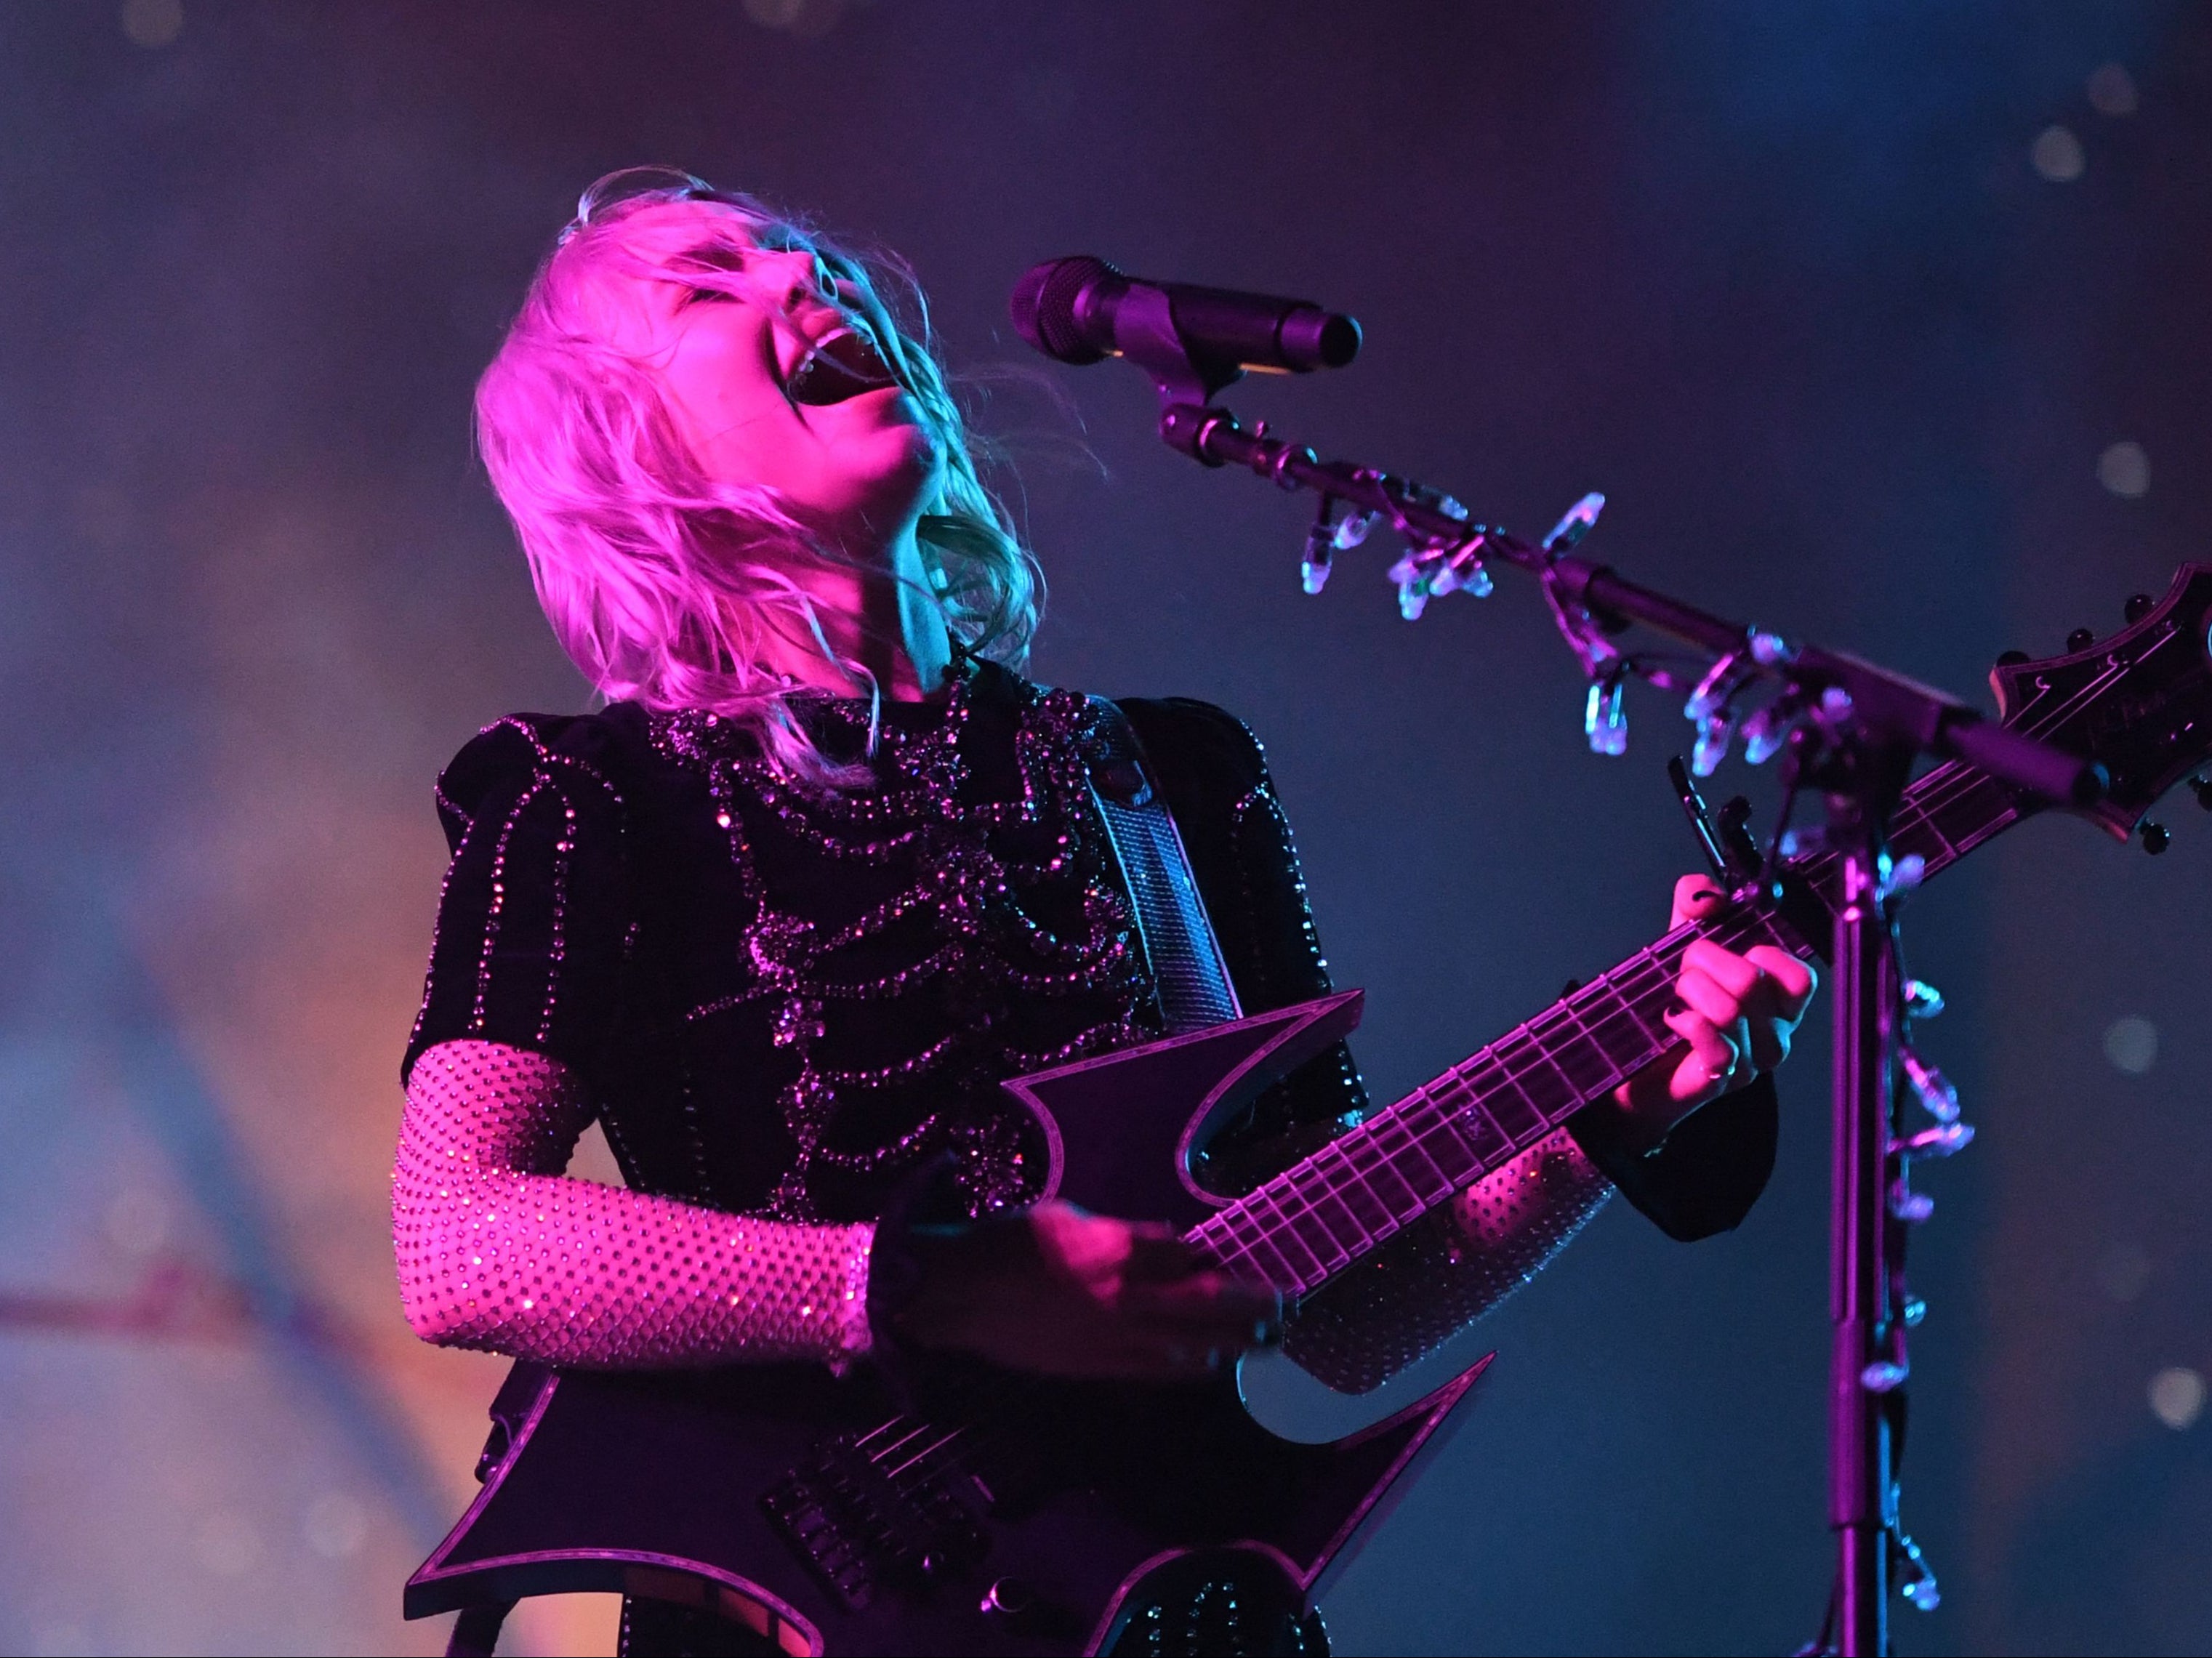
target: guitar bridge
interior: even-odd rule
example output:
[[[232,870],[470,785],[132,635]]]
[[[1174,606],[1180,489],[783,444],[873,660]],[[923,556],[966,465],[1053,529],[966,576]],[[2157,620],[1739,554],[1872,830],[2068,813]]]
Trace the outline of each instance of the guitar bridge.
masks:
[[[983,1558],[988,1540],[969,1502],[982,1496],[979,1484],[943,1455],[943,1436],[933,1428],[900,1418],[865,1435],[844,1435],[824,1442],[761,1497],[762,1508],[804,1562],[849,1609],[859,1612],[886,1584],[916,1592],[973,1567]]]

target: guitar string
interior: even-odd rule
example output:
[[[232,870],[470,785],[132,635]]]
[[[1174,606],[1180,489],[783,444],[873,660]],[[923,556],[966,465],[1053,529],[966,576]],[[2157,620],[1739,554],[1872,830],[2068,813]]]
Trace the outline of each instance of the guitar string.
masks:
[[[1659,1041],[1638,1008],[1655,993],[1652,986],[1626,989],[1645,973],[1656,972],[1662,983],[1671,983],[1674,932],[1641,950],[1448,1072],[1443,1078],[1419,1087],[1371,1121],[1375,1134],[1367,1142],[1378,1155],[1376,1169],[1387,1169],[1418,1202],[1412,1215],[1401,1218],[1376,1192],[1340,1141],[1330,1145],[1364,1191],[1399,1227],[1427,1211],[1443,1198],[1424,1202],[1419,1189],[1397,1171],[1407,1149],[1419,1156],[1449,1193],[1460,1188],[1429,1153],[1428,1143],[1436,1131],[1450,1129],[1473,1108],[1517,1151],[1517,1137],[1508,1135],[1487,1109],[1472,1072],[1486,1062],[1540,1119],[1547,1114],[1529,1099],[1509,1063],[1508,1046],[1516,1042],[1536,1053],[1567,1085],[1571,1096],[1595,1097],[1579,1090],[1541,1039],[1571,1023],[1579,1040],[1607,1063],[1607,1076],[1595,1091],[1622,1073],[1582,1013],[1582,1001],[1609,994],[1617,1009],[1599,1017],[1598,1026],[1624,1017],[1647,1045]],[[1237,1242],[1219,1264],[1237,1254],[1256,1260],[1254,1246],[1264,1243],[1288,1266],[1295,1266],[1276,1242],[1277,1232],[1244,1206],[1260,1199],[1275,1211],[1282,1235],[1321,1267],[1323,1260],[1297,1228],[1294,1214],[1284,1207],[1274,1187],[1281,1182],[1304,1204],[1318,1207],[1290,1178],[1309,1165],[1321,1178],[1325,1197],[1335,1197],[1360,1234],[1370,1232],[1331,1184],[1316,1153],[1191,1230],[1194,1238],[1214,1220],[1232,1226],[1240,1219],[1253,1226],[1251,1245]],[[1914,820],[1899,826],[1899,835],[1929,834],[1941,843],[1947,865],[2006,826],[2002,817],[2017,816],[2016,805],[1992,818],[1982,835],[1962,848],[1935,823],[1937,814],[1995,785],[1985,774],[1955,761],[1934,769],[1905,803]],[[896,1492],[905,1497],[931,1474],[913,1471],[975,1433],[975,1424],[963,1424],[884,1473]],[[2040,720],[2023,720],[2021,729],[2033,732],[2059,726],[2104,692],[2114,671],[2098,677]],[[1726,928],[1734,943],[1761,932],[1774,937],[1763,915],[1745,915]],[[1809,860],[1802,878],[1815,884],[1841,861],[1839,854],[1824,853]],[[876,1467],[925,1430],[927,1424],[918,1424],[866,1459]],[[1683,950],[1695,937],[1712,937],[1724,929],[1717,922],[1709,929],[1694,924],[1678,931]],[[1462,1090],[1468,1097],[1455,1108],[1444,1105],[1436,1096],[1443,1084]],[[858,1448],[913,1418],[896,1418],[854,1442]],[[1381,1145],[1385,1131],[1403,1136],[1402,1148],[1394,1154]],[[1436,1114],[1431,1121],[1417,1127],[1418,1108],[1425,1105]],[[1362,1238],[1367,1248],[1380,1239]],[[1534,1137],[1550,1129],[1547,1121]]]
[[[1595,992],[1609,994],[1647,1041],[1656,1040],[1637,1007],[1651,992],[1645,987],[1625,995],[1622,989],[1648,969],[1659,969],[1669,978],[1662,957],[1680,957],[1674,944],[1725,932],[1732,944],[1761,933],[1774,936],[1763,914],[1731,919],[1735,925],[1686,927],[1633,954],[1626,962],[1490,1045],[1435,1083],[1425,1084],[1370,1121],[1372,1126],[1387,1122],[1402,1130],[1433,1169],[1437,1167],[1426,1145],[1443,1129],[1463,1141],[1455,1125],[1474,1109],[1517,1152],[1524,1136],[1507,1133],[1486,1103],[1498,1093],[1494,1087],[1486,1093],[1479,1082],[1502,1082],[1545,1122],[1525,1138],[1531,1141],[1550,1128],[1549,1114],[1535,1104],[1520,1082],[1514,1065],[1533,1054],[1559,1076],[1577,1102],[1595,1096],[1580,1090],[1559,1064],[1547,1040],[1570,1023],[1607,1065],[1607,1082],[1617,1078],[1621,1071],[1602,1043],[1590,1040],[1590,1028],[1581,1017],[1581,1004]],[[1262,1193],[1285,1224],[1288,1235],[1310,1254],[1316,1254],[1298,1228],[1298,1221],[1310,1216],[1346,1258],[1369,1248],[1444,1199],[1443,1193],[1402,1217],[1382,1198],[1353,1159],[1352,1134],[1323,1150],[1338,1151],[1338,1159],[1387,1219],[1381,1229],[1367,1224],[1344,1196],[1352,1187],[1333,1181],[1320,1152],[1212,1218],[1231,1233],[1220,1254],[1224,1264],[1240,1257],[1261,1266],[1254,1244],[1264,1242],[1287,1265],[1291,1265],[1261,1217],[1238,1209]],[[2014,805],[1992,817],[1979,835],[1961,846],[1935,821],[1940,814],[1982,791],[1999,786],[1984,774],[1961,762],[1951,762],[1933,769],[1905,802],[1911,818],[1899,824],[1896,834],[1908,837],[1925,833],[1940,844],[1945,865],[2008,825],[2004,819],[2018,815]],[[2122,671],[2110,667],[2052,707],[2021,721],[2017,728],[2032,734],[2056,728],[2105,693]],[[1332,1199],[1354,1227],[1362,1248],[1346,1251],[1322,1206]],[[1396,1160],[1379,1145],[1379,1135],[1355,1148],[1375,1152],[1375,1169],[1387,1169],[1418,1201],[1421,1194],[1393,1164]],[[1833,873],[1840,856],[1824,853],[1809,860],[1802,878],[1816,884]],[[1308,1215],[1289,1212],[1272,1187],[1279,1181]],[[1301,1188],[1296,1176],[1303,1171],[1316,1175],[1322,1191],[1317,1199]],[[1252,1222],[1256,1232],[1250,1244],[1233,1236],[1237,1219]],[[1443,1106],[1437,1096],[1446,1087],[1464,1093],[1466,1097],[1455,1106]],[[1477,1078],[1486,1064],[1496,1077]],[[1204,1230],[1209,1223],[1201,1223],[1193,1234]]]

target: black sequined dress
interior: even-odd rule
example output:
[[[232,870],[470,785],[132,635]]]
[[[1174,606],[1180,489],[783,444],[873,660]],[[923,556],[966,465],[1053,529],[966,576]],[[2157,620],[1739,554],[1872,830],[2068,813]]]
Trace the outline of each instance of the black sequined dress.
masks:
[[[514,715],[469,742],[439,780],[439,809],[453,849],[423,1001],[404,1065],[441,1042],[472,1038],[548,1054],[585,1078],[623,1175],[633,1187],[715,1207],[796,1221],[870,1220],[906,1175],[951,1151],[975,1212],[1028,1199],[1042,1163],[996,1087],[1001,1078],[1160,1034],[1151,983],[1088,778],[1102,738],[1090,700],[978,663],[943,701],[885,705],[872,761],[865,701],[799,700],[825,751],[872,768],[872,786],[833,788],[796,781],[767,764],[750,735],[707,713],[653,714],[628,702],[586,716]],[[1330,989],[1287,825],[1256,742],[1239,721],[1212,705],[1177,699],[1121,702],[1180,829],[1243,1007],[1256,1013]],[[1762,1084],[1700,1111],[1653,1157],[1631,1157],[1578,1121],[1576,1138],[1633,1201],[1674,1236],[1694,1237],[1735,1224],[1763,1187],[1774,1151],[1774,1096]],[[1220,1184],[1241,1189],[1303,1151],[1367,1105],[1351,1055],[1340,1047],[1292,1074],[1215,1143]],[[1364,1387],[1465,1321],[1449,1309],[1413,1327]]]

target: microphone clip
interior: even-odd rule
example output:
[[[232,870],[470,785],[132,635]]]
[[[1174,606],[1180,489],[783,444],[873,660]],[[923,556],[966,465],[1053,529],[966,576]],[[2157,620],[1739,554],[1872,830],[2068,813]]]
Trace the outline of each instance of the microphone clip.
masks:
[[[1211,406],[1214,397],[1244,376],[1242,366],[1194,351],[1176,327],[1169,295],[1158,288],[1135,283],[1122,295],[1114,314],[1113,329],[1115,353],[1145,370],[1153,381],[1160,402],[1161,434],[1172,448],[1206,465],[1218,466],[1223,463],[1205,452],[1204,437],[1212,422],[1200,415],[1233,421],[1233,416]]]

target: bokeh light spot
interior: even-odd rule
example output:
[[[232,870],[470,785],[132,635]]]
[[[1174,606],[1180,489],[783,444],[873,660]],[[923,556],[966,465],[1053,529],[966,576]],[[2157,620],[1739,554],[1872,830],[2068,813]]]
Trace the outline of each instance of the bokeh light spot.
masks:
[[[2137,88],[2127,69],[2118,63],[2106,63],[2092,72],[2087,82],[2087,97],[2093,107],[2105,115],[2118,117],[2135,113],[2139,103]]]
[[[2099,1285],[2109,1300],[2124,1304],[2137,1300],[2146,1285],[2152,1266],[2147,1252],[2137,1243],[2122,1242],[2109,1246],[2100,1259],[2097,1270]]]
[[[181,33],[185,21],[182,0],[125,0],[118,16],[124,33],[132,43],[143,48],[156,49],[171,45]]]
[[[2100,456],[2096,472],[2100,482],[2110,493],[2129,499],[2140,498],[2147,493],[2150,482],[2148,456],[2141,445],[2131,440],[2121,440],[2108,446]]]
[[[2194,1369],[2177,1365],[2159,1370],[2151,1379],[2147,1390],[2150,1406],[2156,1418],[2167,1427],[2179,1432],[2193,1425],[2203,1412],[2207,1389],[2203,1376]]]
[[[845,0],[743,0],[743,9],[749,19],[763,27],[786,31],[803,38],[819,38],[833,28],[845,9]]]
[[[2159,1041],[2157,1029],[2150,1021],[2136,1016],[2128,1016],[2114,1021],[2105,1032],[2102,1046],[2106,1059],[2117,1069],[2130,1076],[2145,1074],[2156,1061]]]
[[[343,1492],[331,1491],[316,1498],[305,1513],[302,1532],[312,1550],[326,1559],[337,1560],[358,1554],[366,1541],[369,1519],[361,1503]]]
[[[2031,148],[2031,161],[2039,174],[2052,182],[2069,182],[2081,177],[2086,167],[2086,157],[2080,141],[2071,130],[2062,125],[2051,125],[2039,134]]]

